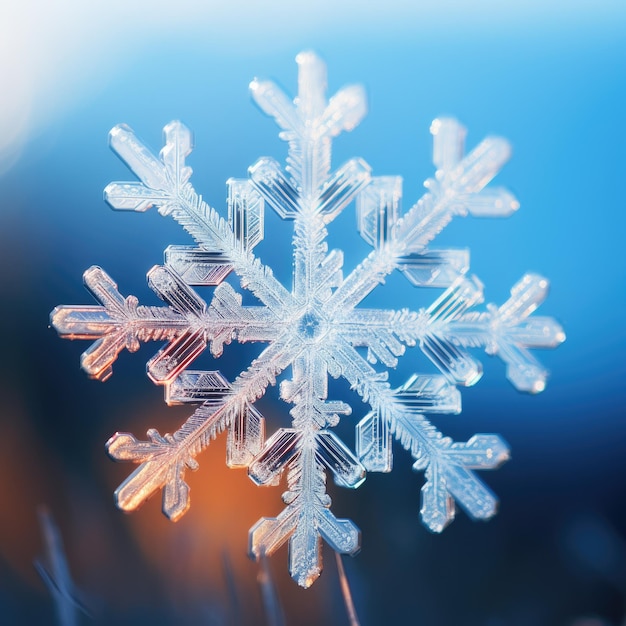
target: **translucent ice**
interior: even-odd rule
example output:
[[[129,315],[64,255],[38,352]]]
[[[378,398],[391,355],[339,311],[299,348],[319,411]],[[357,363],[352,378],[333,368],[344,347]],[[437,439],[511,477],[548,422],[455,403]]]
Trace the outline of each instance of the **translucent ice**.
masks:
[[[163,435],[151,429],[145,441],[127,433],[115,433],[106,446],[112,458],[139,464],[115,493],[119,508],[133,511],[157,490],[163,490],[163,512],[175,521],[190,507],[185,472],[197,468],[196,456],[222,431],[228,431],[227,461],[230,466],[247,466],[251,478],[259,485],[276,485],[286,474],[285,508],[276,517],[262,518],[250,531],[250,553],[260,558],[289,541],[291,574],[300,585],[309,586],[321,572],[321,538],[342,554],[358,551],[360,534],[353,522],[334,517],[325,485],[328,472],[340,486],[358,488],[368,471],[391,471],[393,437],[414,457],[414,469],[425,472],[421,511],[424,524],[437,533],[453,520],[456,501],[472,518],[487,519],[495,513],[496,499],[474,471],[495,468],[508,458],[508,446],[496,434],[478,434],[459,444],[442,435],[425,415],[461,412],[460,386],[475,385],[483,371],[472,350],[481,349],[504,360],[510,382],[521,391],[540,392],[545,386],[547,373],[528,350],[558,346],[565,335],[552,318],[531,316],[546,296],[547,280],[527,274],[513,288],[508,302],[476,310],[483,300],[483,284],[469,273],[469,251],[430,248],[437,234],[456,216],[507,216],[519,207],[509,191],[488,186],[510,155],[506,140],[490,136],[466,154],[464,127],[454,119],[441,118],[432,122],[434,176],[426,181],[426,193],[403,214],[401,177],[374,177],[363,159],[352,159],[334,171],[331,166],[332,139],[356,126],[367,112],[363,89],[350,86],[326,98],[326,67],[313,52],[298,54],[298,95],[292,100],[272,82],[252,81],[251,92],[260,109],[275,120],[288,147],[287,167],[266,156],[250,167],[248,180],[229,179],[227,215],[223,217],[197,194],[190,182],[191,168],[185,163],[193,144],[190,131],[178,121],[164,127],[165,145],[157,157],[126,125],[112,129],[110,145],[138,178],[138,182],[111,183],[105,190],[106,201],[117,210],[145,211],[151,207],[179,222],[196,243],[166,249],[164,264],[148,271],[148,283],[164,305],[142,306],[134,296],[121,296],[114,281],[97,266],[86,271],[84,281],[99,305],[56,307],[51,323],[64,338],[96,340],[83,355],[82,366],[91,377],[105,381],[122,349],[136,351],[141,342],[157,341],[165,345],[148,361],[148,376],[164,388],[167,403],[191,403],[197,408],[177,432]],[[284,286],[252,251],[264,236],[264,211],[270,209],[293,224],[293,281]],[[439,288],[430,307],[414,310],[367,309],[359,305],[396,268],[408,279],[407,286]],[[355,200],[358,232],[373,249],[359,265],[344,274],[343,252],[327,248],[327,227]],[[261,343],[259,355],[231,382],[218,371],[190,370],[196,358],[207,349],[217,358],[231,341]],[[356,454],[331,430],[352,407],[328,397],[328,376],[345,378],[371,411],[356,425]],[[410,346],[418,346],[441,374],[415,374],[396,389],[387,382],[387,375]],[[279,377],[281,399],[290,406],[291,426],[273,425],[267,440],[265,421],[254,404]],[[259,304],[247,307],[226,277],[234,273]],[[211,287],[206,302],[194,287]]]

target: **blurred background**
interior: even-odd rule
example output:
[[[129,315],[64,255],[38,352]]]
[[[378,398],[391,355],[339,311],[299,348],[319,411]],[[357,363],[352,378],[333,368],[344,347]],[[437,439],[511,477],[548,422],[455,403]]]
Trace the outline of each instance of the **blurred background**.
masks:
[[[536,354],[552,373],[544,394],[522,396],[505,380],[503,364],[483,354],[484,376],[477,386],[463,391],[464,413],[434,420],[442,432],[463,441],[476,432],[500,432],[512,447],[512,460],[496,472],[481,475],[500,497],[501,512],[487,524],[470,522],[463,513],[440,537],[428,533],[418,519],[421,476],[411,473],[409,456],[398,448],[391,475],[371,475],[356,493],[330,487],[336,515],[351,518],[362,530],[362,553],[344,562],[362,625],[615,626],[626,622],[626,255],[623,244],[626,232],[626,6],[622,0],[502,1],[301,2],[110,0],[106,3],[4,1],[0,8],[0,282],[2,343],[0,357],[0,623],[5,624],[55,624],[54,603],[32,564],[44,551],[36,511],[44,503],[59,525],[73,578],[90,613],[80,624],[266,624],[256,564],[247,559],[247,529],[259,519],[281,511],[280,488],[256,489],[243,471],[226,470],[221,439],[200,456],[200,471],[190,474],[192,510],[176,525],[161,516],[158,496],[130,517],[116,510],[111,494],[132,468],[108,460],[103,445],[116,429],[142,435],[150,427],[172,433],[189,414],[185,408],[168,408],[145,374],[145,363],[158,347],[150,344],[131,356],[123,352],[106,384],[88,380],[78,366],[87,343],[62,341],[48,326],[48,314],[57,304],[92,304],[82,285],[82,271],[98,263],[117,281],[121,292],[157,305],[144,279],[167,245],[189,242],[180,227],[152,211],[145,214],[114,213],[102,201],[102,190],[111,180],[129,180],[127,170],[107,147],[107,133],[116,123],[125,122],[158,151],[163,125],[179,118],[195,132],[196,147],[190,159],[195,187],[218,211],[225,208],[226,178],[243,176],[259,156],[286,157],[274,124],[254,107],[246,89],[252,77],[273,78],[293,95],[296,87],[295,53],[312,47],[328,62],[330,94],[349,82],[367,86],[370,113],[360,126],[335,142],[334,165],[361,155],[378,175],[403,175],[406,209],[422,194],[422,182],[433,173],[429,124],[436,115],[454,115],[467,126],[469,149],[490,133],[510,139],[514,156],[495,181],[516,193],[522,208],[508,220],[455,220],[436,245],[472,248],[472,271],[484,282],[487,302],[504,303],[511,286],[527,271],[539,272],[551,280],[551,294],[538,313],[558,318],[568,337],[559,349]],[[287,624],[348,624],[333,554],[325,548],[325,572],[308,592],[288,577],[286,548],[271,557],[269,565]],[[285,282],[290,280],[289,228],[268,212],[265,240],[258,252]],[[357,233],[351,207],[334,223],[329,244],[345,249],[349,268],[369,251]],[[379,293],[380,302],[414,308],[432,302],[438,291],[409,290],[402,276],[393,276]],[[230,346],[216,368],[235,376],[259,348]],[[261,404],[271,432],[287,422],[287,413],[272,390]],[[392,379],[430,370],[418,353],[411,350]],[[354,404],[356,419],[365,409],[340,382],[332,390]],[[353,418],[344,418],[338,432],[353,446]]]

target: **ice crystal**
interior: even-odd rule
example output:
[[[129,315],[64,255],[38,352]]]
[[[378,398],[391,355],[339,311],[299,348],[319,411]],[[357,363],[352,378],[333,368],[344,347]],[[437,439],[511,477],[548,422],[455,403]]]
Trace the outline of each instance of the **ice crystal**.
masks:
[[[453,119],[436,119],[431,126],[436,172],[425,184],[427,191],[405,214],[401,215],[402,179],[390,176],[374,177],[363,159],[352,159],[334,172],[331,168],[332,138],[355,127],[367,112],[363,88],[349,85],[327,101],[325,64],[311,52],[298,55],[298,96],[292,101],[272,82],[253,81],[249,87],[256,104],[278,124],[289,151],[285,170],[272,158],[262,158],[250,168],[248,180],[229,179],[227,220],[208,204],[193,189],[186,159],[192,148],[191,132],[177,120],[164,127],[165,146],[156,157],[127,126],[117,126],[110,133],[110,145],[140,180],[108,185],[104,199],[115,209],[145,211],[154,205],[162,215],[172,216],[195,240],[196,246],[168,246],[164,263],[148,271],[148,283],[165,306],[145,306],[120,294],[114,281],[99,267],[88,268],[83,279],[99,305],[56,307],[51,316],[53,326],[64,338],[96,340],[82,356],[82,367],[94,379],[106,380],[120,351],[136,351],[142,341],[167,342],[147,364],[148,377],[165,389],[166,402],[198,405],[182,427],[170,435],[150,430],[146,441],[118,432],[106,444],[111,458],[140,465],[115,492],[118,507],[130,512],[162,488],[164,514],[176,521],[188,510],[190,500],[184,472],[198,467],[196,456],[222,431],[227,430],[227,465],[245,467],[257,485],[276,485],[286,472],[285,508],[276,517],[262,518],[250,531],[250,554],[256,557],[272,553],[288,539],[291,576],[301,585],[309,587],[321,571],[321,537],[340,553],[354,554],[359,548],[359,530],[352,521],[334,517],[324,481],[329,472],[339,486],[357,488],[368,471],[391,471],[393,437],[414,457],[414,469],[425,471],[421,510],[424,525],[439,533],[453,520],[456,502],[474,519],[487,519],[495,513],[496,499],[474,471],[495,468],[508,458],[507,444],[496,434],[477,434],[462,444],[445,437],[426,419],[425,414],[456,414],[462,410],[458,386],[474,385],[481,377],[481,365],[468,351],[479,347],[505,361],[508,378],[519,391],[538,392],[545,387],[546,371],[529,353],[529,348],[557,346],[565,336],[552,318],[530,316],[546,297],[548,282],[539,275],[527,274],[513,287],[509,301],[476,311],[483,298],[481,281],[468,274],[468,252],[430,248],[431,241],[456,216],[507,216],[518,208],[517,200],[504,189],[486,187],[510,156],[509,143],[491,136],[465,155],[463,126]],[[290,290],[252,252],[263,238],[265,205],[293,224],[293,280]],[[415,286],[444,289],[428,308],[392,310],[358,307],[396,268]],[[327,226],[355,200],[358,230],[373,251],[344,276],[342,251],[327,249]],[[216,358],[230,341],[265,343],[257,357],[231,382],[217,371],[189,370],[195,358],[208,348]],[[343,377],[371,410],[357,425],[355,453],[330,429],[352,410],[347,403],[328,398],[328,377]],[[254,404],[280,376],[280,398],[291,407],[291,426],[277,428],[266,440],[264,420]],[[397,388],[392,388],[386,374],[410,346],[417,346],[442,374],[415,374]],[[242,297],[225,279],[232,271],[260,305],[242,306]],[[214,286],[209,303],[199,296],[196,286]]]

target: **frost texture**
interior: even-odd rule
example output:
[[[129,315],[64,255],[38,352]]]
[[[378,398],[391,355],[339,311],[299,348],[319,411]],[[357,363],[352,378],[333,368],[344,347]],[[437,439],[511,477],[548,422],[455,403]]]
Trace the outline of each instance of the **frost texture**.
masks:
[[[117,432],[106,445],[112,458],[140,465],[116,491],[117,506],[130,512],[162,488],[164,514],[176,521],[188,510],[190,500],[184,472],[198,467],[196,456],[222,431],[227,430],[227,464],[246,467],[254,483],[275,486],[286,473],[285,507],[276,517],[262,518],[250,531],[250,553],[257,558],[271,553],[288,540],[291,576],[302,586],[310,586],[321,571],[321,537],[340,553],[354,554],[359,548],[359,531],[352,521],[334,517],[325,485],[328,472],[340,486],[357,488],[368,471],[391,471],[393,437],[415,458],[414,469],[425,471],[421,511],[424,525],[439,533],[453,520],[456,502],[474,519],[488,519],[496,511],[496,499],[474,471],[495,468],[508,458],[507,444],[496,434],[478,434],[459,444],[444,436],[425,418],[430,414],[456,414],[462,410],[458,386],[474,385],[481,377],[481,366],[469,350],[482,349],[506,362],[508,379],[519,390],[536,393],[544,389],[547,373],[528,349],[554,347],[564,339],[563,331],[552,318],[531,316],[547,295],[548,282],[540,276],[527,274],[513,287],[509,301],[476,311],[484,296],[481,282],[468,273],[468,251],[430,248],[431,241],[456,216],[507,216],[519,207],[507,190],[487,186],[510,156],[508,142],[491,136],[465,155],[463,126],[451,118],[433,121],[435,175],[424,183],[428,191],[408,211],[401,215],[402,181],[399,177],[374,177],[363,159],[352,159],[335,171],[331,169],[332,138],[355,127],[366,113],[365,92],[358,86],[345,87],[327,101],[325,65],[310,52],[299,54],[298,96],[292,101],[272,82],[252,81],[251,94],[262,111],[273,117],[289,147],[286,169],[270,158],[262,158],[249,169],[249,180],[228,180],[228,216],[226,220],[194,191],[185,159],[193,149],[190,131],[178,121],[165,126],[165,146],[156,157],[126,125],[113,128],[109,144],[140,180],[108,185],[104,198],[114,209],[144,211],[153,206],[176,220],[195,240],[195,246],[169,246],[164,264],[150,269],[147,282],[165,306],[141,306],[134,296],[121,296],[114,281],[100,267],[89,268],[83,278],[99,305],[59,307],[52,312],[52,324],[63,337],[96,340],[82,356],[82,366],[93,379],[105,380],[111,375],[113,362],[122,349],[136,350],[143,341],[167,342],[147,364],[149,378],[164,388],[167,403],[191,403],[197,407],[178,431],[163,435],[150,429],[147,441]],[[293,281],[289,291],[252,252],[262,239],[266,205],[293,224]],[[443,290],[429,308],[392,310],[359,308],[359,304],[397,268],[414,287],[434,287]],[[355,200],[358,230],[373,251],[355,268],[344,276],[342,251],[327,248],[327,226]],[[216,358],[231,341],[264,343],[261,353],[231,382],[218,371],[190,370],[194,359],[208,348]],[[352,407],[328,397],[328,377],[343,377],[372,409],[357,425],[355,453],[330,430]],[[290,407],[291,427],[278,429],[266,440],[264,419],[253,405],[280,376],[280,396]],[[389,386],[386,369],[394,368],[407,347],[417,346],[442,374],[415,374],[397,389]],[[233,271],[261,305],[243,307],[241,295],[224,279]],[[214,286],[210,303],[198,296],[195,286]]]

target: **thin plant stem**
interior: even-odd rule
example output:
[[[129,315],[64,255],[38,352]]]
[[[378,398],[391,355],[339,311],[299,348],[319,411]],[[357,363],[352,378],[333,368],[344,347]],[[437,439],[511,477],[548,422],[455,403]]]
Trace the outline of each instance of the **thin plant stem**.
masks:
[[[353,601],[349,583],[346,575],[341,556],[339,552],[335,552],[336,561],[341,590],[345,605],[349,620],[350,626],[360,626],[360,624]]]

